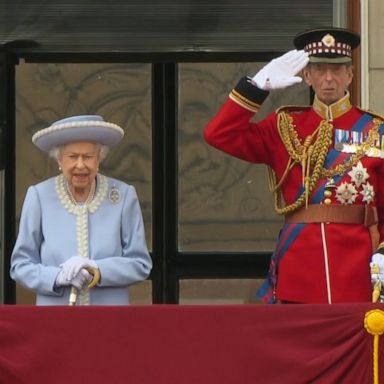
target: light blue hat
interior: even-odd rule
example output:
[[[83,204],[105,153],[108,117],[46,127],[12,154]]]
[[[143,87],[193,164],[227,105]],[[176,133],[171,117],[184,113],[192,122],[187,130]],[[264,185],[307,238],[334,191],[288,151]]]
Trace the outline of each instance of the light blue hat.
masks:
[[[119,126],[113,123],[105,122],[101,116],[95,115],[80,115],[66,118],[56,121],[49,127],[41,130],[35,133],[32,138],[32,142],[40,149],[48,153],[52,148],[64,145],[70,143],[84,141],[98,143],[112,148],[120,142],[124,135],[123,129]]]

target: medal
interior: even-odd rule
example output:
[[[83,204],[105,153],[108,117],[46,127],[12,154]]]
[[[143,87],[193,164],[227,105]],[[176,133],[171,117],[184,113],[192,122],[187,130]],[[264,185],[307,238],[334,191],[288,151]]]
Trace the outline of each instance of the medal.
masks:
[[[369,177],[369,175],[366,168],[362,165],[361,161],[359,161],[356,166],[353,166],[351,171],[347,174],[351,177],[351,181],[358,187],[364,183],[366,182],[366,181]]]
[[[357,195],[357,191],[353,184],[352,184],[344,182],[338,186],[336,190],[336,197],[338,201],[342,204],[351,204],[355,202]]]
[[[363,197],[362,201],[367,203],[368,204],[372,202],[374,198],[375,194],[373,187],[368,181],[366,184],[362,186],[363,189],[360,193]]]

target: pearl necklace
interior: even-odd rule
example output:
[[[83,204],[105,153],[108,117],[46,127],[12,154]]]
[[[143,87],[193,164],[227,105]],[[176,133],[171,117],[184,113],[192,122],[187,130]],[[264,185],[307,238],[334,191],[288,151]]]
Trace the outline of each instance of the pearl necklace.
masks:
[[[63,174],[59,174],[55,179],[56,191],[59,199],[67,211],[73,214],[80,214],[84,208],[91,213],[95,212],[98,208],[107,195],[108,185],[107,177],[100,174],[97,175],[97,192],[96,189],[96,184],[95,187],[94,196],[90,195],[90,202],[87,198],[87,204],[78,204],[75,200],[70,194],[66,185],[66,180]]]
[[[83,202],[78,202],[75,198],[70,190],[68,183],[67,181],[66,183],[66,190],[72,203],[75,205],[85,205],[90,204],[94,197],[96,188],[96,184],[95,180],[94,180],[91,185],[91,187],[88,195],[86,200]]]

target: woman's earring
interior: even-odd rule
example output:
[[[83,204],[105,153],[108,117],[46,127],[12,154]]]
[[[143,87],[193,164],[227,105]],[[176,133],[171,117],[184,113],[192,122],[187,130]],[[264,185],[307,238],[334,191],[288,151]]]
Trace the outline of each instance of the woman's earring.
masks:
[[[60,170],[58,171],[62,171],[62,167],[60,165],[58,169]]]

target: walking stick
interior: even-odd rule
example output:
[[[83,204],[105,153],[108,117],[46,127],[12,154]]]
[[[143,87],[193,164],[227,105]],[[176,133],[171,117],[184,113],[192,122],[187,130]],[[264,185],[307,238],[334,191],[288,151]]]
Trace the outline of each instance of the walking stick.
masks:
[[[97,284],[100,279],[100,272],[98,268],[94,268],[88,267],[90,268],[86,268],[86,269],[93,277],[92,281],[89,283],[88,288],[92,288]],[[69,305],[72,306],[76,305],[78,290],[73,286],[72,286],[70,291],[69,300]]]

